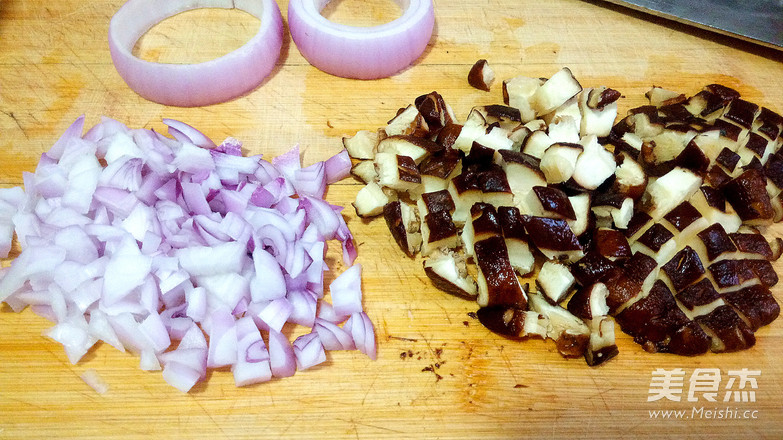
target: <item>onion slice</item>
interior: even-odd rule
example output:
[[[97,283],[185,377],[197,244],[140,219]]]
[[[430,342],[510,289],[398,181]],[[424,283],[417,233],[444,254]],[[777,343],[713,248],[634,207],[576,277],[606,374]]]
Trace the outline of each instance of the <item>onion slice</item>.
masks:
[[[377,79],[391,76],[412,64],[424,51],[432,35],[434,24],[433,0],[413,0],[405,1],[397,0],[404,9],[402,16],[388,23],[372,27],[357,27],[331,22],[321,15],[320,10],[329,2],[321,0],[291,0],[288,6],[288,23],[292,38],[300,52],[310,64],[327,73],[345,78],[366,79]]]
[[[122,6],[112,18],[109,28],[109,45],[113,62],[118,72],[128,86],[144,98],[161,104],[185,107],[209,105],[227,101],[256,88],[271,72],[280,54],[283,36],[282,16],[276,2],[272,0],[244,1],[220,0],[196,0],[188,1],[130,0]],[[239,49],[216,59],[196,64],[177,64],[155,63],[139,59],[132,54],[132,49],[140,37],[160,21],[182,12],[207,7],[211,8],[240,9],[258,18],[261,22],[258,33]]]

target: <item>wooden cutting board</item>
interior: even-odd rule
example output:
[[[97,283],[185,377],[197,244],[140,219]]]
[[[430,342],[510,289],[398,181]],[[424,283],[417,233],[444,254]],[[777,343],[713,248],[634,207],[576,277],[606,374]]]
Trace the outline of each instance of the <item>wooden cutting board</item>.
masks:
[[[41,334],[51,324],[27,311],[17,314],[4,307],[0,313],[0,438],[67,437],[254,438],[628,438],[651,437],[698,438],[783,438],[783,323],[779,320],[759,331],[757,345],[746,352],[689,358],[645,352],[624,335],[619,339],[620,356],[601,367],[591,369],[581,360],[563,360],[550,341],[515,342],[493,335],[467,314],[477,306],[435,290],[424,276],[420,261],[404,258],[389,237],[383,220],[360,221],[349,205],[361,185],[349,178],[329,188],[328,200],[346,206],[345,214],[358,243],[366,307],[376,326],[379,358],[374,362],[355,352],[333,352],[326,363],[288,379],[237,389],[229,371],[216,371],[187,395],[165,384],[159,372],[141,372],[136,358],[105,345],[93,350],[77,365],[70,365],[61,347]],[[721,83],[739,90],[746,99],[783,112],[783,78],[779,53],[594,2],[571,0],[437,0],[436,33],[418,64],[393,77],[376,81],[357,81],[331,77],[308,65],[287,36],[281,57],[271,77],[259,89],[229,103],[185,110],[147,102],[128,89],[112,66],[106,39],[108,22],[122,0],[52,2],[0,2],[0,185],[15,186],[74,119],[84,113],[90,126],[105,114],[131,126],[163,129],[163,116],[190,122],[218,141],[230,135],[242,140],[247,151],[274,156],[299,143],[306,165],[339,152],[341,136],[379,127],[419,95],[438,90],[463,119],[473,105],[502,102],[499,84],[488,93],[469,88],[465,76],[476,59],[487,58],[500,79],[518,75],[548,76],[564,66],[570,67],[584,86],[606,85],[622,91],[621,111],[644,103],[643,92],[656,85],[692,94],[708,83]],[[149,59],[168,61],[202,61],[239,46],[254,33],[255,21],[240,13],[208,11],[185,14],[154,29],[141,44],[140,54]],[[330,7],[331,18],[354,24],[381,23],[396,12],[390,0],[346,0]],[[680,401],[648,401],[655,369],[681,369],[685,377]],[[755,402],[722,402],[731,370],[756,371]],[[688,402],[689,378],[700,369],[718,369],[722,375],[716,403],[698,393]],[[86,370],[95,370],[110,388],[99,396],[79,378]],[[683,410],[682,416],[653,416],[658,411]],[[768,238],[782,235],[782,226],[768,229]],[[278,1],[285,17],[287,2]],[[342,271],[335,253],[335,270]],[[773,291],[783,300],[780,286]]]

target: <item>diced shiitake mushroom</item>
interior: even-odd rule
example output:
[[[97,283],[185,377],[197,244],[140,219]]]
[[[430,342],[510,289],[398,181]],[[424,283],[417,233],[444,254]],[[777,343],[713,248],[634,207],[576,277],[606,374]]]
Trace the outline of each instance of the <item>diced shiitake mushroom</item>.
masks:
[[[370,217],[382,214],[385,207],[390,201],[390,197],[384,191],[378,183],[371,181],[359,191],[353,204],[357,214],[360,217]]]
[[[342,138],[343,144],[351,157],[358,159],[373,159],[379,142],[380,142],[380,135],[379,131],[359,130],[354,136]]]
[[[528,243],[528,237],[525,229],[524,220],[519,209],[515,207],[502,206],[497,208],[498,217],[503,237],[504,237],[509,256],[510,263],[514,270],[520,275],[525,275],[529,273],[533,270],[535,262],[535,257],[532,252]]]
[[[468,272],[467,265],[464,257],[453,250],[445,249],[441,249],[423,261],[425,273],[437,288],[453,295],[469,299],[474,299],[478,293],[476,282]]]
[[[625,195],[633,200],[637,200],[641,198],[645,191],[649,179],[640,164],[636,161],[626,152],[621,152],[617,157],[617,166],[615,170],[615,180],[613,184],[613,192]]]
[[[415,106],[427,124],[427,128],[430,136],[435,135],[439,135],[442,130],[446,127],[454,124],[456,118],[451,108],[439,93],[434,91],[426,95],[422,95],[416,98],[414,102]]]
[[[523,127],[520,109],[510,106],[494,104],[490,105],[477,106],[472,109],[471,113],[476,112],[482,115],[483,119],[486,123],[491,125],[494,124],[510,133],[513,130],[521,126]]]
[[[758,228],[783,219],[783,116],[741,99],[736,91],[713,83],[691,97],[656,87],[646,94],[651,104],[629,110],[626,116],[614,124],[620,92],[603,86],[584,89],[566,67],[548,79],[517,77],[503,82],[503,105],[474,106],[462,123],[437,91],[419,97],[378,132],[361,131],[343,142],[353,158],[364,160],[353,167],[353,174],[368,184],[359,191],[354,206],[359,217],[383,214],[395,240],[409,257],[421,251],[425,273],[439,290],[477,301],[479,322],[494,332],[513,338],[541,337],[555,340],[563,356],[583,356],[589,365],[598,365],[617,355],[614,322],[646,350],[686,355],[747,349],[755,343],[754,331],[778,318],[780,307],[770,288],[779,281],[772,262],[783,254],[783,238],[768,242]],[[537,292],[528,292],[518,277],[536,272]],[[475,264],[476,278],[472,278],[468,263]]]
[[[488,92],[495,79],[494,71],[490,67],[486,59],[479,59],[472,67],[468,75],[468,83],[475,88]]]
[[[599,144],[595,135],[589,135],[582,139],[583,150],[576,160],[571,178],[583,188],[590,190],[596,189],[605,181],[615,174],[616,164],[613,154]]]
[[[443,149],[442,146],[431,140],[410,135],[394,135],[383,139],[378,143],[377,150],[378,153],[390,153],[411,158],[417,165],[429,155],[437,152]]]
[[[584,254],[583,249],[578,239],[565,220],[543,217],[533,216],[526,219],[525,227],[531,242],[549,259],[556,259],[568,261],[578,261]]]
[[[565,299],[574,285],[575,280],[568,267],[564,264],[552,261],[545,261],[542,266],[537,277],[536,282],[538,288],[548,300],[554,304],[559,303]]]
[[[520,118],[524,124],[536,119],[536,112],[532,106],[531,101],[536,92],[544,82],[543,79],[520,76],[507,80],[503,81],[503,92],[504,102],[511,107],[517,108],[520,112]]]
[[[357,163],[353,166],[351,170],[351,174],[359,179],[365,183],[369,183],[378,180],[378,173],[375,166],[374,162],[370,160],[362,160]]]
[[[669,105],[682,103],[687,99],[685,95],[681,93],[672,91],[659,87],[652,87],[645,95],[652,106],[659,107]]]
[[[576,316],[584,320],[590,330],[589,340],[584,354],[587,364],[591,366],[596,366],[616,356],[619,352],[615,342],[614,321],[608,317],[609,309],[607,305],[607,299],[610,293],[607,287],[602,283],[594,283],[579,289],[569,300],[567,309]]]
[[[407,203],[397,200],[395,200],[384,206],[383,213],[388,227],[394,239],[406,255],[413,257],[420,250],[422,239],[419,226],[420,224],[414,208]]]
[[[560,183],[565,182],[573,176],[576,168],[577,161],[584,149],[582,145],[571,143],[555,143],[548,147],[544,152],[541,158],[540,167],[545,176],[548,183]]]
[[[461,173],[461,167],[462,153],[458,150],[448,148],[432,154],[420,163],[419,169],[424,192],[432,192],[447,189],[450,181],[452,179]]]
[[[378,176],[378,185],[401,192],[418,190],[421,185],[421,177],[414,161],[410,157],[387,152],[380,152],[376,154],[375,163]]]
[[[522,152],[540,160],[543,156],[545,151],[554,143],[548,133],[542,129],[530,129],[531,133],[525,138],[520,147]]]
[[[423,116],[414,105],[410,105],[405,108],[400,110],[396,117],[390,120],[384,130],[384,136],[410,135],[419,137],[428,133],[429,128]]]
[[[582,90],[582,87],[568,68],[563,68],[548,79],[535,91],[531,99],[531,106],[535,111],[537,115],[544,115],[550,113],[575,96]]]
[[[650,198],[649,201],[650,205],[649,214],[653,219],[658,219],[662,217],[672,209],[684,201],[688,200],[700,187],[702,183],[702,179],[697,175],[689,170],[681,168],[675,168],[666,174],[656,179],[647,185],[647,192]]]
[[[559,352],[566,357],[579,357],[584,356],[589,340],[590,330],[584,322],[566,309],[559,305],[549,303],[540,293],[529,293],[530,309],[548,318],[547,333],[547,337],[555,341]]]
[[[601,87],[584,89],[580,95],[579,106],[582,116],[581,121],[580,132],[581,136],[594,135],[600,137],[608,136],[610,133],[617,115],[617,101],[621,95],[618,91],[603,86]]]

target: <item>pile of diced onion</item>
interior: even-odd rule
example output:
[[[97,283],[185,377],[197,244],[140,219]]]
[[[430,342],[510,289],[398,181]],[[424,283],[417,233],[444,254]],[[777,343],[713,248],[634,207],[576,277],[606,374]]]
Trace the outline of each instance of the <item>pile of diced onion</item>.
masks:
[[[179,121],[163,120],[172,138],[148,129],[131,129],[107,117],[83,135],[84,119],[82,115],[41,159],[34,173],[24,173],[24,187],[0,189],[0,257],[7,258],[15,235],[22,250],[9,266],[0,270],[0,299],[18,312],[27,307],[56,324],[45,334],[63,345],[70,361],[75,364],[99,341],[139,356],[142,370],[161,370],[166,382],[185,392],[204,379],[209,368],[231,367],[237,387],[288,376],[326,361],[326,351],[358,349],[374,360],[376,353],[374,329],[362,307],[361,272],[351,234],[338,207],[323,200],[327,185],[348,175],[352,163],[344,150],[327,160],[302,168],[298,146],[269,162],[258,156],[242,156],[241,143],[230,137],[218,146],[197,130]],[[325,254],[328,240],[341,241],[346,269],[328,287],[330,303],[324,297]],[[288,336],[297,324],[310,331],[290,341]]]

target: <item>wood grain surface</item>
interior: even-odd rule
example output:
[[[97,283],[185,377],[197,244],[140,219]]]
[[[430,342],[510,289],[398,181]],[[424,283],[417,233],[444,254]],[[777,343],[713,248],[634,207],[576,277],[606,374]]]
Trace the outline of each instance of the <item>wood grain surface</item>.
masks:
[[[421,261],[404,258],[390,237],[383,221],[360,221],[349,205],[361,185],[348,178],[329,189],[327,200],[349,207],[344,211],[356,238],[363,267],[365,307],[376,326],[380,357],[374,362],[357,352],[333,352],[326,363],[288,379],[237,389],[230,371],[217,370],[187,395],[166,384],[159,372],[141,372],[137,359],[105,345],[94,349],[76,366],[69,363],[61,347],[41,334],[51,324],[27,310],[19,314],[0,309],[0,438],[105,438],[115,436],[142,438],[358,438],[362,439],[443,438],[783,438],[783,320],[759,330],[757,345],[746,352],[689,358],[645,352],[623,334],[618,342],[621,355],[599,368],[590,368],[581,360],[563,360],[550,341],[513,342],[492,334],[467,315],[477,306],[434,290],[421,270]],[[190,122],[217,141],[231,135],[242,140],[248,153],[274,156],[299,143],[306,165],[341,150],[341,136],[379,127],[419,95],[438,90],[463,119],[473,105],[502,102],[499,85],[489,93],[469,88],[465,76],[476,59],[487,58],[500,79],[518,75],[547,76],[568,65],[584,86],[608,85],[622,92],[621,111],[644,103],[643,93],[654,84],[692,94],[708,83],[721,83],[739,90],[745,98],[783,112],[783,66],[778,52],[652,18],[600,2],[572,0],[436,0],[436,31],[424,55],[410,68],[388,79],[360,81],[332,77],[308,65],[287,35],[277,67],[261,87],[231,102],[200,108],[174,108],[148,102],[129,90],[112,66],[106,38],[109,20],[123,0],[57,1],[7,0],[0,2],[0,185],[20,186],[23,172],[34,170],[39,157],[78,116],[84,113],[90,126],[104,114],[134,127],[163,129],[163,116]],[[204,61],[237,47],[253,34],[258,22],[241,12],[207,10],[182,14],[159,25],[141,40],[136,51],[142,58],[172,62]],[[761,371],[754,402],[734,403],[699,401],[647,401],[653,370],[682,368],[689,376],[698,368],[719,368],[723,374],[742,368]],[[329,6],[329,18],[352,24],[377,24],[401,12],[391,0],[344,0]],[[98,395],[79,378],[86,370],[95,370],[110,388]],[[744,418],[707,419],[692,411],[728,408]],[[687,419],[652,418],[654,410],[686,410]],[[769,228],[768,237],[781,236],[782,227]],[[343,270],[335,253],[331,259],[337,271]],[[278,1],[285,18],[288,2]],[[773,292],[783,300],[780,285]]]

